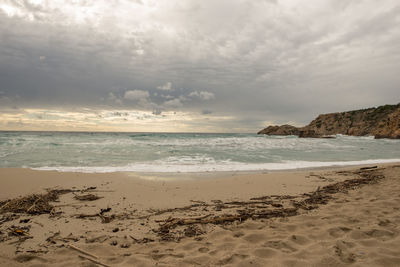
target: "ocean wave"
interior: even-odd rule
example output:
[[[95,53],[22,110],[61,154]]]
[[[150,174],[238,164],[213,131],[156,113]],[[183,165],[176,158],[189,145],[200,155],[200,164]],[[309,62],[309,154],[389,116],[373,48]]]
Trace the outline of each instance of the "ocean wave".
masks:
[[[213,163],[208,162],[201,164],[171,164],[147,163],[141,163],[131,164],[124,166],[97,166],[57,167],[46,166],[32,169],[36,170],[40,170],[66,172],[97,173],[124,172],[144,172],[167,173],[189,173],[208,172],[241,171],[268,171],[291,170],[312,168],[325,167],[346,166],[370,164],[391,163],[400,162],[400,159],[373,159],[369,160],[349,161],[334,161],[330,162],[312,161],[288,161],[276,163],[261,163],[253,164],[228,161],[215,162]]]

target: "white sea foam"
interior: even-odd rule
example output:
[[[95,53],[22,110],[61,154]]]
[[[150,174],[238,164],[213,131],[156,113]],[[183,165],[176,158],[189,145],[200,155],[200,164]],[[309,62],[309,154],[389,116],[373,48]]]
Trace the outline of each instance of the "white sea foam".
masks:
[[[104,166],[94,167],[90,166],[68,167],[47,167],[32,168],[35,170],[53,170],[61,172],[101,173],[120,172],[145,172],[168,173],[174,173],[181,172],[186,173],[209,172],[232,171],[258,171],[265,170],[269,171],[286,170],[290,170],[310,168],[359,165],[400,162],[400,159],[374,159],[372,160],[348,161],[320,162],[316,161],[288,161],[277,163],[266,163],[254,164],[225,161],[217,162],[213,163],[209,162],[201,164],[175,164],[137,163],[124,166]]]
[[[15,132],[11,133],[0,133],[0,167],[23,167],[50,170],[82,172],[193,172],[222,171],[284,170],[332,166],[340,166],[400,161],[400,140],[373,139],[373,137],[355,137],[338,135],[335,139],[328,139],[300,138],[292,136],[267,136],[252,134],[170,134],[94,133],[36,133]]]

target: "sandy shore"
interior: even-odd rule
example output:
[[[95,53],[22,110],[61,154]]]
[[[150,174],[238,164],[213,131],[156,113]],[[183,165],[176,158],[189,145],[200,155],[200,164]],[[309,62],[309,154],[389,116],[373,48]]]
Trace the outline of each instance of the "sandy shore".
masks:
[[[112,173],[102,174],[60,173],[49,171],[36,171],[25,169],[0,169],[0,248],[0,266],[96,266],[95,260],[107,266],[263,266],[400,266],[400,165],[388,164],[375,169],[360,170],[360,167],[338,168],[289,172],[255,173],[167,174]],[[31,214],[10,212],[7,208],[14,204],[6,200],[34,194],[46,194],[45,188],[71,190],[59,194],[57,202],[51,202],[52,209],[50,214]],[[29,213],[35,213],[42,198],[29,205]],[[89,256],[71,248],[70,244],[98,257]],[[89,195],[102,198],[91,201],[78,199]]]

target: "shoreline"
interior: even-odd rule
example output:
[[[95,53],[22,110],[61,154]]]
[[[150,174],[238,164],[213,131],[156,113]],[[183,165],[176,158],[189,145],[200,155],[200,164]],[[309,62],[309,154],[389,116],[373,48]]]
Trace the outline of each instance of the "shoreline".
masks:
[[[354,166],[374,164],[391,164],[400,162],[400,159],[394,158],[392,159],[374,159],[351,161],[329,161],[325,162],[321,161],[298,161],[274,163],[251,163],[244,165],[235,165],[231,166],[225,165],[200,165],[196,171],[192,168],[196,165],[167,165],[163,166],[140,164],[134,167],[132,166],[93,166],[71,167],[28,167],[29,169],[41,171],[52,171],[72,173],[153,173],[161,174],[168,173],[175,174],[184,173],[182,174],[211,173],[238,172],[250,173],[255,172],[263,172],[267,171],[272,172],[277,172],[296,171],[323,168],[329,168]],[[158,170],[154,171],[154,169],[158,169],[162,168],[165,170]],[[151,169],[153,171],[147,171],[147,169]]]
[[[281,170],[248,171],[192,172],[187,173],[183,172],[176,173],[172,172],[119,172],[97,173],[75,172],[63,172],[52,170],[37,170],[29,168],[0,168],[0,175],[3,188],[0,191],[0,201],[10,198],[27,194],[42,192],[45,188],[60,187],[83,187],[89,184],[97,185],[100,180],[106,183],[118,182],[118,186],[123,182],[128,183],[128,187],[143,183],[147,186],[157,186],[169,184],[172,189],[174,186],[183,184],[187,186],[191,185],[195,187],[199,186],[207,187],[207,191],[212,187],[219,186],[220,182],[229,184],[233,190],[226,197],[235,195],[235,188],[241,190],[243,185],[251,183],[255,183],[262,187],[274,185],[273,191],[265,192],[266,193],[278,193],[283,189],[276,186],[278,184],[285,184],[285,188],[292,187],[290,193],[294,193],[299,192],[293,186],[297,184],[307,185],[309,191],[317,187],[319,185],[311,183],[305,177],[310,173],[316,174],[333,171],[342,170],[348,170],[370,166],[371,164],[360,164],[358,165],[321,167]],[[249,197],[260,192],[255,185],[255,188],[251,188],[247,195]],[[382,167],[400,164],[400,161],[391,163],[373,164]]]
[[[192,176],[185,180],[156,177],[152,180],[137,173],[108,173],[98,174],[76,173],[61,173],[53,171],[35,171],[27,169],[0,169],[1,182],[0,200],[33,194],[45,194],[45,188],[71,190],[58,196],[57,202],[50,202],[55,208],[53,214],[32,214],[0,213],[0,265],[24,266],[31,264],[58,266],[88,264],[90,260],[78,257],[79,253],[67,246],[72,245],[99,256],[99,261],[110,266],[139,265],[143,266],[216,265],[292,266],[301,265],[346,265],[350,263],[354,266],[396,266],[400,261],[399,252],[391,248],[400,247],[400,211],[398,207],[400,183],[398,179],[400,172],[400,164],[378,164],[378,168],[359,170],[366,165],[283,172],[231,173],[223,175],[213,173],[205,179],[197,179]],[[348,180],[358,181],[358,176],[378,178],[361,186],[342,187]],[[336,191],[325,201],[323,189],[337,183]],[[101,198],[92,201],[82,201],[74,197],[90,194]],[[9,235],[17,228],[25,232],[27,236]],[[375,255],[374,250],[379,250],[380,254]],[[3,201],[0,207],[8,203]]]

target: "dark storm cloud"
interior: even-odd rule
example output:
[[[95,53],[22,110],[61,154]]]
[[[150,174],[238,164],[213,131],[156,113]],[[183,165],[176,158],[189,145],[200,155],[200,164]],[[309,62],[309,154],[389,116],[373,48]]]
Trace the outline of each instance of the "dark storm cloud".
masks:
[[[155,116],[169,110],[193,112],[205,115],[228,115],[236,118],[236,127],[232,121],[225,128],[241,128],[247,123],[247,129],[257,129],[267,123],[306,123],[319,113],[338,111],[398,102],[400,78],[398,74],[400,54],[400,6],[397,1],[252,1],[110,1],[50,1],[14,1],[0,0],[0,103],[3,108],[45,107],[121,109],[138,109],[151,111]]]

